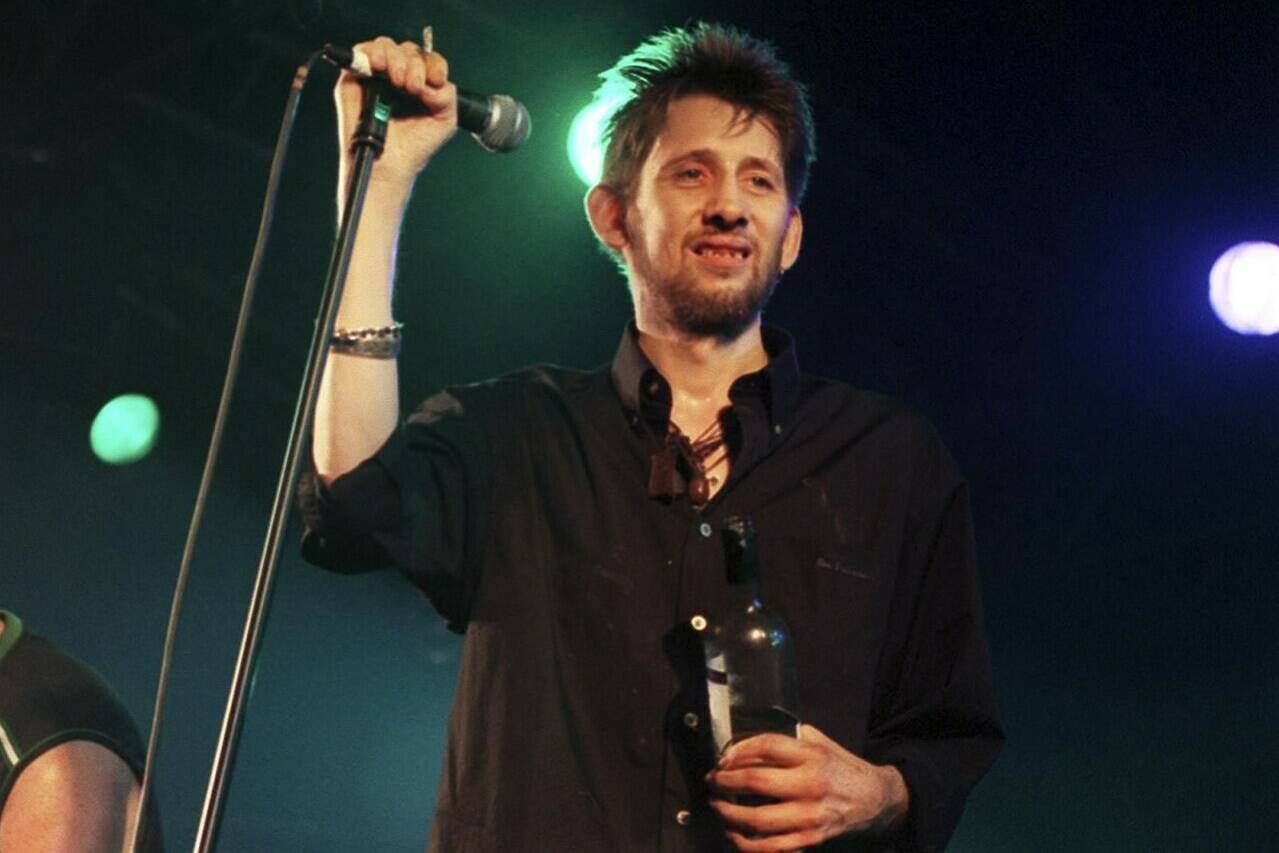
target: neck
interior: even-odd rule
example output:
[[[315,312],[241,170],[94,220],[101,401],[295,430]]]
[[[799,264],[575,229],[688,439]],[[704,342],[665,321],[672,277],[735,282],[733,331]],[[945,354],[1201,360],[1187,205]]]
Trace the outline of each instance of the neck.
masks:
[[[737,377],[763,369],[767,365],[768,357],[763,345],[759,320],[737,338],[730,341],[687,335],[637,320],[640,347],[656,368],[670,383],[672,391],[672,419],[681,430],[690,435],[699,434],[729,403],[729,389]]]

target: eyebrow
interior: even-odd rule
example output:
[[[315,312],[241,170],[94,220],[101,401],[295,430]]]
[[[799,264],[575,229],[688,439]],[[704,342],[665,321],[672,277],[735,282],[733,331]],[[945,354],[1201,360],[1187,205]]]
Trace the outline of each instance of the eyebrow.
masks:
[[[669,158],[663,165],[663,171],[686,160],[695,159],[714,161],[722,160],[714,149],[706,148],[701,148],[683,152]],[[780,176],[782,173],[780,164],[765,158],[752,156],[744,159],[740,165],[749,168],[759,168],[776,176]]]

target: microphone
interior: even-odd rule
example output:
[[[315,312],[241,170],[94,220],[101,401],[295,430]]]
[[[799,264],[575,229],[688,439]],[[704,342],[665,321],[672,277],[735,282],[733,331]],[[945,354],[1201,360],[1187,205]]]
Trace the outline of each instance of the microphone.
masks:
[[[490,151],[507,152],[515,149],[526,141],[531,132],[531,119],[525,106],[508,95],[483,95],[458,87],[457,92],[458,125],[469,132],[481,146]],[[367,55],[356,49],[326,44],[322,51],[323,58],[333,64],[366,78],[386,80],[384,73],[372,71]],[[406,103],[410,96],[396,92]]]

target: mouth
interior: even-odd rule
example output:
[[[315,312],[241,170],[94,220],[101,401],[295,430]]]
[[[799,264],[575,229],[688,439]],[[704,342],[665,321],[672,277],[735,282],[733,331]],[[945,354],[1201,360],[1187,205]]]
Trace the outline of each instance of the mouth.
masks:
[[[739,266],[745,263],[752,253],[748,242],[740,240],[719,238],[697,240],[691,247],[692,252],[704,261],[712,266],[729,268]]]

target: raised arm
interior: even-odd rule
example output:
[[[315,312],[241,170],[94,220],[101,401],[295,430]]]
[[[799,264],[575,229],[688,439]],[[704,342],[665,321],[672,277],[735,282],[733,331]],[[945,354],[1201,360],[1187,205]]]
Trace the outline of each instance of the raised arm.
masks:
[[[439,53],[422,53],[418,45],[382,37],[356,46],[368,55],[373,70],[384,72],[394,85],[417,98],[424,107],[423,113],[394,118],[389,127],[385,149],[373,169],[336,323],[338,328],[351,329],[388,326],[393,320],[392,301],[396,248],[403,214],[418,173],[456,131],[456,87],[448,81],[447,61]],[[313,450],[316,472],[327,482],[348,471],[373,454],[396,427],[399,418],[397,361],[335,352],[330,354],[319,394],[313,432]],[[335,88],[341,154],[338,179],[338,212],[343,210],[348,179],[353,163],[350,141],[361,112],[362,88],[358,78],[344,71]]]

